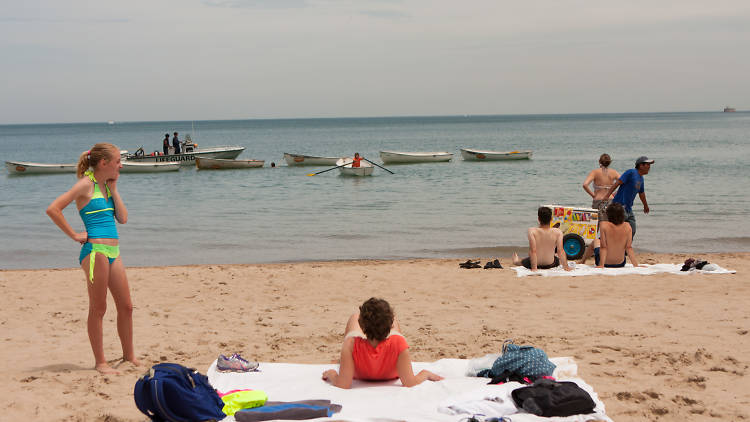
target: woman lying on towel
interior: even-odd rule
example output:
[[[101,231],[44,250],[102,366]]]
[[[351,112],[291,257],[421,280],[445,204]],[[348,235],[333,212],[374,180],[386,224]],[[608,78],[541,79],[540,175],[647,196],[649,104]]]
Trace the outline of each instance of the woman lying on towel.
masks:
[[[370,298],[360,306],[359,312],[352,315],[347,322],[340,360],[340,373],[332,369],[326,371],[322,374],[322,378],[337,387],[347,389],[351,387],[353,379],[376,381],[400,379],[404,386],[411,387],[419,384],[426,380],[438,381],[444,378],[426,370],[420,371],[416,376],[414,375],[406,341],[401,332],[400,326],[388,302],[382,299]]]

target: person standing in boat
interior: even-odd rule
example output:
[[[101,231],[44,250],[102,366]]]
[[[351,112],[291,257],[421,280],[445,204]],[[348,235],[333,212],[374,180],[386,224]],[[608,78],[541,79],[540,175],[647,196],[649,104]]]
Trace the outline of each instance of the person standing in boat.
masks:
[[[359,168],[361,163],[362,157],[361,158],[358,152],[356,153],[355,154],[352,163],[352,168]]]
[[[170,143],[169,135],[167,132],[163,140],[163,154],[168,156]]]
[[[180,147],[180,143],[178,137],[178,132],[174,132],[172,140],[172,145],[174,149],[174,154],[180,154],[181,152]]]
[[[105,374],[119,374],[117,370],[109,365],[104,353],[103,338],[103,320],[107,306],[107,290],[111,292],[117,311],[117,329],[122,348],[122,360],[138,365],[133,346],[133,325],[132,318],[133,306],[124,265],[120,256],[118,234],[115,221],[125,225],[128,219],[128,212],[116,186],[122,166],[119,148],[109,143],[98,143],[81,155],[77,167],[78,180],[72,188],[55,199],[45,212],[59,228],[72,239],[82,245],[79,262],[84,272],[89,300],[87,327],[89,339],[95,359],[95,370]],[[63,210],[74,200],[86,230],[82,232],[76,232],[64,217]]]

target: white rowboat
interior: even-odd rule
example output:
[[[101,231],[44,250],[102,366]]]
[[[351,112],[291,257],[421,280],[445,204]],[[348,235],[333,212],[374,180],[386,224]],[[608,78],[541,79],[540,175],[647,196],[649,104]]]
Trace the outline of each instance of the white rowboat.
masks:
[[[341,175],[346,176],[370,176],[373,172],[374,166],[368,162],[363,159],[360,163],[360,167],[352,167],[353,158],[349,157],[339,158],[335,164],[338,166],[342,166],[343,164],[348,163],[347,165],[339,168]]]
[[[12,162],[6,161],[6,167],[11,174],[47,174],[76,173],[77,164],[52,164],[28,162]],[[175,171],[179,170],[180,163],[176,162],[152,163],[143,163],[122,161],[121,173],[145,173],[156,172]]]
[[[120,173],[148,173],[157,172],[178,171],[181,164],[178,162],[158,162],[148,163],[134,162],[122,161],[122,168],[120,169]]]
[[[380,157],[384,164],[405,163],[443,162],[451,161],[453,154],[448,152],[409,152],[387,151],[380,151]]]
[[[76,164],[50,164],[30,162],[16,162],[6,161],[5,164],[8,171],[12,174],[48,174],[71,173],[76,173]]]
[[[532,155],[532,151],[510,151],[506,152],[494,151],[485,151],[469,149],[461,149],[461,154],[463,159],[469,161],[489,161],[512,160],[530,159]]]
[[[283,157],[286,162],[288,166],[331,166],[336,164],[340,157],[325,157],[302,155],[296,154],[284,153]]]
[[[196,167],[199,169],[233,169],[256,168],[263,167],[264,163],[264,160],[247,160],[225,159],[221,159],[197,157],[196,160]]]

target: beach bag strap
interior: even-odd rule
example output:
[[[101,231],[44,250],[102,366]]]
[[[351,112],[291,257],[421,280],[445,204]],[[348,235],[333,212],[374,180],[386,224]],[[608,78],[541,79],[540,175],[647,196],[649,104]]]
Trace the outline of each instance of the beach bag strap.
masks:
[[[512,339],[507,339],[503,342],[502,348],[502,352],[503,356],[509,349],[512,350],[518,350],[519,346],[515,345],[514,340]]]

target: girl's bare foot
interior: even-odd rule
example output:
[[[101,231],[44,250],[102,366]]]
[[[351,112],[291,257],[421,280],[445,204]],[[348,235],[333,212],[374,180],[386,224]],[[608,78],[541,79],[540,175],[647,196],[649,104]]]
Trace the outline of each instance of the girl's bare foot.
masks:
[[[141,361],[134,357],[131,359],[125,359],[125,358],[122,360],[129,362],[135,366],[139,367],[142,366]]]
[[[98,364],[94,367],[99,373],[103,374],[120,375],[121,373],[115,369],[111,367],[110,367],[108,363],[104,363],[102,364]]]

